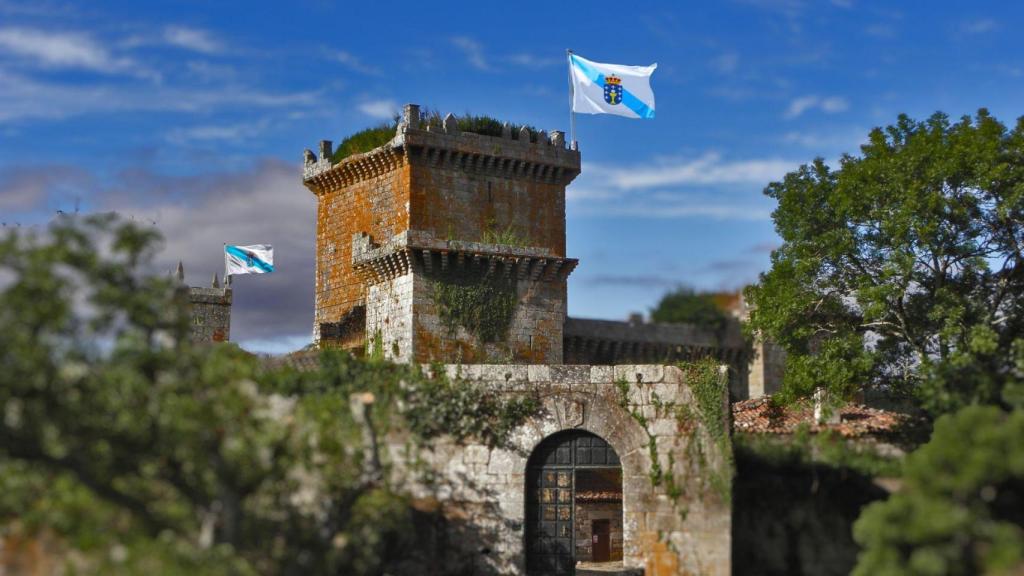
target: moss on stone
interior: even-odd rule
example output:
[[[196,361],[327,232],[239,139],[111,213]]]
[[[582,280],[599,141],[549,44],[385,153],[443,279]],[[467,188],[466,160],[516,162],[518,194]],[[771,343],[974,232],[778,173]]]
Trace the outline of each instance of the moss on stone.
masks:
[[[516,303],[516,291],[512,280],[493,275],[486,275],[482,277],[462,277],[439,279],[434,280],[432,296],[440,319],[445,328],[453,335],[460,325],[483,343],[506,341]]]

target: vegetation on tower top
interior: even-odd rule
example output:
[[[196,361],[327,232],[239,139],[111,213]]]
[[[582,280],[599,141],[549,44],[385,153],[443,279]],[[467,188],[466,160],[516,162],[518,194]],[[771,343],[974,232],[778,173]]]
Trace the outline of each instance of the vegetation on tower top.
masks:
[[[350,156],[367,152],[386,144],[394,137],[400,117],[395,117],[392,121],[379,124],[352,134],[343,139],[334,153],[332,159],[335,164]],[[458,131],[494,137],[502,137],[503,122],[490,116],[466,114],[456,117]],[[439,130],[443,122],[443,115],[435,109],[423,108],[420,115],[420,128],[425,130],[428,125]],[[524,125],[510,124],[512,139],[518,140],[520,130]],[[530,133],[532,142],[536,141],[538,131],[534,126],[525,125]]]

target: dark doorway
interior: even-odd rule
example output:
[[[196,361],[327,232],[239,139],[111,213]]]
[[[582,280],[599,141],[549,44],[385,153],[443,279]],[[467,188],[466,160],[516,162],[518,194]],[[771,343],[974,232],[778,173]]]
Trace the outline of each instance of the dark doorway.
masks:
[[[592,561],[597,562],[606,562],[610,560],[610,534],[611,522],[607,519],[601,520],[592,520]]]
[[[576,520],[577,496],[577,471],[615,479],[618,505],[618,523],[621,527],[621,465],[618,456],[610,445],[600,437],[586,431],[572,430],[554,434],[543,441],[534,451],[527,464],[525,547],[527,564],[527,573],[531,576],[570,576],[574,574],[578,548],[592,556],[591,523],[583,517],[584,525],[576,526]],[[578,542],[578,532],[586,535]],[[605,540],[610,545],[611,537],[607,536]],[[606,520],[606,526],[612,524]]]

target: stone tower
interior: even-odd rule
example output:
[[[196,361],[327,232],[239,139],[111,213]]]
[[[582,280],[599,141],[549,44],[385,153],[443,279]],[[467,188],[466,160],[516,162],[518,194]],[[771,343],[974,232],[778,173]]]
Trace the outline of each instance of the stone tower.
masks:
[[[210,287],[187,286],[184,281],[184,267],[180,261],[175,273],[182,290],[187,289],[191,313],[191,340],[196,343],[224,342],[230,340],[230,325],[233,293],[230,283],[230,277],[226,277],[223,287],[215,273]]]
[[[331,142],[321,142],[318,156],[305,151],[304,183],[318,198],[314,338],[320,345],[364,350],[400,361],[561,363],[566,311],[566,278],[578,262],[565,255],[565,188],[580,172],[580,152],[567,148],[563,132],[514,131],[506,122],[499,137],[459,131],[458,120],[449,113],[440,125],[421,123],[418,105],[406,105],[393,140],[379,148],[333,162]]]

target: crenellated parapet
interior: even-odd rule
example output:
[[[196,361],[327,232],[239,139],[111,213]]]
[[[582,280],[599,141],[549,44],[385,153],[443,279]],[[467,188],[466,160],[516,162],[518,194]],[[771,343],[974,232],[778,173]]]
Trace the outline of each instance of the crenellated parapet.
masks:
[[[460,131],[455,116],[449,113],[440,125],[421,123],[418,105],[410,104],[405,107],[394,138],[387,144],[365,153],[353,155],[333,164],[331,141],[321,141],[319,156],[307,149],[304,153],[303,183],[315,193],[353,184],[362,180],[374,177],[394,169],[403,162],[417,162],[428,166],[453,168],[486,176],[529,179],[554,184],[566,185],[580,173],[580,151],[567,149],[564,132],[555,130],[549,134],[544,131],[533,132],[524,127],[514,133],[509,122],[504,122],[502,136],[492,136]]]

